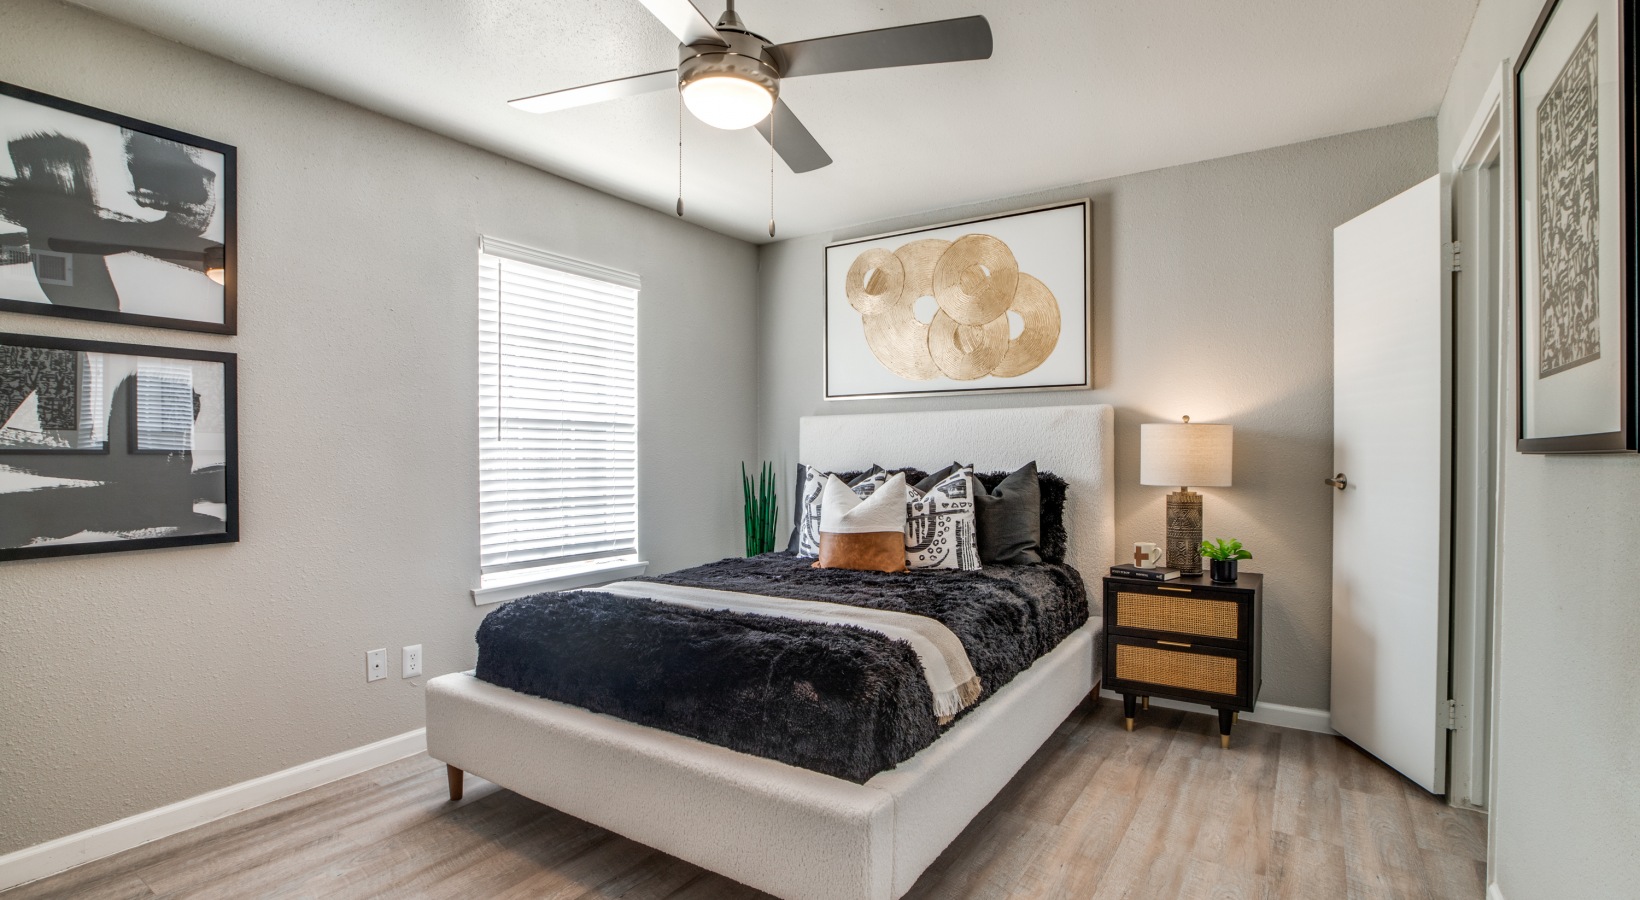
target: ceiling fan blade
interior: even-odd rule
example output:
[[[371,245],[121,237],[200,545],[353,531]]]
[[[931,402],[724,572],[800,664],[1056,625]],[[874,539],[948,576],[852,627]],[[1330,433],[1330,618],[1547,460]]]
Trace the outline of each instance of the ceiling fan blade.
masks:
[[[640,0],[638,1],[686,46],[705,41],[726,44],[710,21],[688,0]]]
[[[777,45],[773,48],[782,60],[781,75],[787,77],[970,60],[988,59],[992,52],[992,35],[986,17],[977,15],[960,18],[839,35]]]
[[[773,113],[755,126],[765,140],[770,140],[770,126],[773,119],[775,150],[794,173],[809,172],[831,164],[832,160],[812,135],[791,110],[784,100],[778,100]]]
[[[660,71],[540,94],[508,101],[511,106],[531,113],[545,113],[676,87],[678,74],[674,68]]]

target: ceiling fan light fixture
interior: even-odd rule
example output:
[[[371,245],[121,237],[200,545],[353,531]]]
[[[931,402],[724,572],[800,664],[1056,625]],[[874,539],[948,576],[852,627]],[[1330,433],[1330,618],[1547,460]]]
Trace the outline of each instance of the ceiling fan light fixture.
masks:
[[[773,108],[775,96],[767,87],[752,80],[729,74],[720,74],[698,78],[683,84],[681,88],[685,105],[694,116],[710,126],[727,130],[736,130],[750,127],[767,118]]]
[[[779,95],[780,72],[765,40],[750,32],[727,29],[717,33],[723,43],[700,43],[680,47],[678,82],[684,104],[696,118],[713,127],[728,130],[743,129],[757,124],[769,116]]]

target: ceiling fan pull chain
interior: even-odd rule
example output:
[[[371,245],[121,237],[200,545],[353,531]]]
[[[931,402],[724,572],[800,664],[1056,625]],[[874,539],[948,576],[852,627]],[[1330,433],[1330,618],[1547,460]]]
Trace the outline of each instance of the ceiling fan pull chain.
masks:
[[[677,217],[682,217],[684,213],[683,198],[683,113],[684,107],[681,88],[678,93],[678,181],[676,211]]]
[[[769,137],[770,154],[769,159],[769,187],[770,213],[768,233],[770,237],[774,238],[776,233],[775,212],[775,152],[776,124],[778,116],[778,106],[770,112],[769,125],[770,132]]]

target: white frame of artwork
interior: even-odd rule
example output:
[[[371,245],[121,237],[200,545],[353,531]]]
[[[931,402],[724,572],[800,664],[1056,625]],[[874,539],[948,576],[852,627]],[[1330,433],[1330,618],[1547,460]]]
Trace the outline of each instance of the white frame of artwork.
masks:
[[[824,299],[822,373],[823,396],[827,400],[853,400],[1088,389],[1092,388],[1093,305],[1092,301],[1091,200],[1081,199],[870,235],[829,243],[824,249],[822,272],[822,295]],[[856,321],[859,316],[842,292],[834,289],[832,271],[846,248],[895,238],[936,237],[938,232],[976,224],[1028,216],[1074,208],[1078,209],[1081,232],[1079,265],[1081,269],[1080,306],[1067,307],[1078,300],[1055,291],[1063,323],[1068,307],[1078,311],[1082,321],[1080,329],[1068,326],[1061,330],[1060,342],[1070,338],[1080,342],[1080,346],[1058,347],[1050,357],[1076,350],[1081,372],[1076,380],[1023,383],[986,376],[975,380],[986,382],[983,386],[926,388],[923,382],[905,378],[879,365],[882,390],[844,391],[833,388],[833,371],[839,367],[837,356],[840,351],[832,334],[833,319],[845,312]],[[943,378],[936,381],[959,385],[963,383]],[[862,333],[858,343],[863,347],[867,345]],[[847,262],[841,262],[841,272],[847,271]]]

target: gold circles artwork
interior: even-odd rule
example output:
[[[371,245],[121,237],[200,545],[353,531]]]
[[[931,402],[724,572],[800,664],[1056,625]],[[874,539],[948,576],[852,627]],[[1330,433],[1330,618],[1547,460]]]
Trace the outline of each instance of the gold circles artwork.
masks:
[[[857,255],[847,271],[845,290],[849,304],[861,315],[866,342],[882,366],[902,377],[923,382],[942,376],[968,382],[988,375],[1016,378],[1039,367],[1052,353],[1060,337],[1061,319],[1057,300],[1045,284],[1021,270],[1008,244],[989,234],[967,234],[954,241],[927,239],[912,241],[890,252],[876,247]],[[930,322],[924,323],[916,315],[917,300],[931,296],[937,307]],[[1023,324],[1019,335],[1012,338],[1011,313]]]

